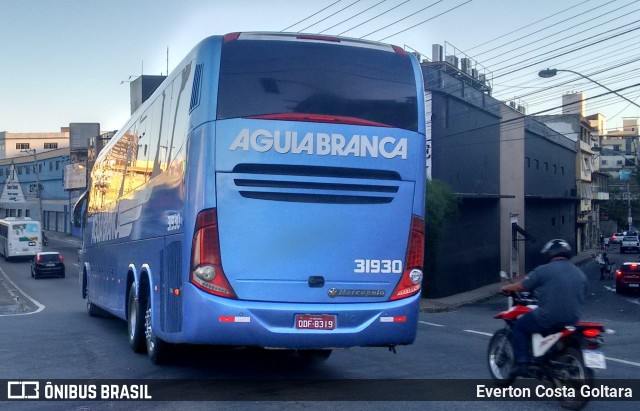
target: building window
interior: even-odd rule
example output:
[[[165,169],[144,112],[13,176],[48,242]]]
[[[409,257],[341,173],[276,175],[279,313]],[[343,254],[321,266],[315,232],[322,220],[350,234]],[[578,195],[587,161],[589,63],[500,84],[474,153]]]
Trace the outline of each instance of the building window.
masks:
[[[21,150],[30,149],[30,144],[28,143],[16,143],[16,149]]]
[[[549,170],[549,164],[548,162],[544,162],[544,168],[547,173]]]
[[[537,170],[539,170],[539,160],[535,159],[537,160],[534,160],[535,168]]]
[[[556,218],[554,217],[552,217],[551,221],[551,225],[554,226],[556,225]]]
[[[44,149],[57,149],[58,147],[58,143],[44,143]]]
[[[564,225],[565,223],[565,217],[563,216],[561,216],[561,224]]]
[[[527,168],[530,168],[530,159],[529,157],[525,157],[525,164]]]
[[[565,169],[562,165],[561,168],[561,175],[565,175]]]
[[[49,162],[49,171],[53,171],[53,162]]]
[[[557,165],[553,165],[553,173],[556,174],[557,174]]]

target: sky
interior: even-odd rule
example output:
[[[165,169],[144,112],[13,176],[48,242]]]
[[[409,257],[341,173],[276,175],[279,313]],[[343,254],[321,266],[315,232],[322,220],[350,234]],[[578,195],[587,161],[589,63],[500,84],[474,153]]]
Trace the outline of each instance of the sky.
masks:
[[[607,117],[607,129],[621,127],[623,117],[640,117],[640,75],[640,51],[636,52],[640,33],[640,0],[237,0],[0,0],[0,132],[52,132],[76,122],[99,122],[103,131],[118,130],[130,116],[129,82],[141,74],[158,75],[170,72],[197,43],[208,36],[240,31],[294,31],[363,38],[410,48],[431,59],[432,44],[443,44],[447,54],[465,54],[480,65],[492,80],[492,96],[504,101],[512,100],[525,106],[527,113],[558,114],[562,94],[583,91],[588,98],[609,92],[590,80],[563,71],[551,79],[538,78],[537,71],[550,67],[576,71],[633,101],[629,102],[612,93],[586,101],[587,114],[602,113]]]

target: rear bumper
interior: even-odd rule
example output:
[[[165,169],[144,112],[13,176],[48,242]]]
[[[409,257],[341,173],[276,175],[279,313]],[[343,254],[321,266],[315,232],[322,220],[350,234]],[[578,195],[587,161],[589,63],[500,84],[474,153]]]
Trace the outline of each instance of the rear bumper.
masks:
[[[38,276],[59,276],[65,274],[65,270],[64,267],[55,267],[53,268],[38,268],[34,269],[34,274]]]
[[[373,303],[312,304],[292,303],[274,303],[232,300],[210,296],[192,287],[187,287],[183,296],[183,308],[184,316],[182,332],[177,333],[158,333],[160,337],[170,342],[183,342],[200,344],[249,346],[292,349],[317,348],[343,348],[361,346],[378,346],[405,345],[413,343],[416,337],[420,294],[400,301]],[[295,317],[299,314],[317,314],[334,315],[336,319],[336,327],[332,330],[300,330],[295,327]]]

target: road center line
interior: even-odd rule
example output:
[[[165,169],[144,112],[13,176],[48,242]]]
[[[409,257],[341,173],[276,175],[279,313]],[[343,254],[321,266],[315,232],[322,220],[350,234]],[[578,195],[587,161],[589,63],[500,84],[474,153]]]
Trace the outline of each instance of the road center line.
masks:
[[[494,335],[491,333],[482,332],[473,330],[462,330],[469,333],[479,334],[480,335],[488,336],[490,337]]]
[[[624,360],[609,357],[605,357],[606,359],[606,360],[610,361],[617,362],[629,365],[634,365],[632,366],[640,367],[640,363]]]
[[[422,321],[417,321],[420,323],[427,325],[438,327],[444,327],[444,325],[433,323]]]

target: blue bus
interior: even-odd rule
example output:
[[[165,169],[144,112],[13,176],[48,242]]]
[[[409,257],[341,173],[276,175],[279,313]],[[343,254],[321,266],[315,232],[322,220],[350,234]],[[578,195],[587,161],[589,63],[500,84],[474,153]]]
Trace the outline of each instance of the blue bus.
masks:
[[[420,65],[414,56],[395,46],[353,39],[300,34],[243,32],[211,37],[200,42],[98,155],[90,174],[81,256],[80,283],[90,316],[105,311],[127,321],[129,343],[136,352],[146,352],[153,363],[163,362],[171,344],[179,343],[286,349],[299,352],[302,357],[327,358],[332,349],[361,346],[392,347],[411,344],[416,336],[423,265],[425,192],[425,136],[424,95]]]

